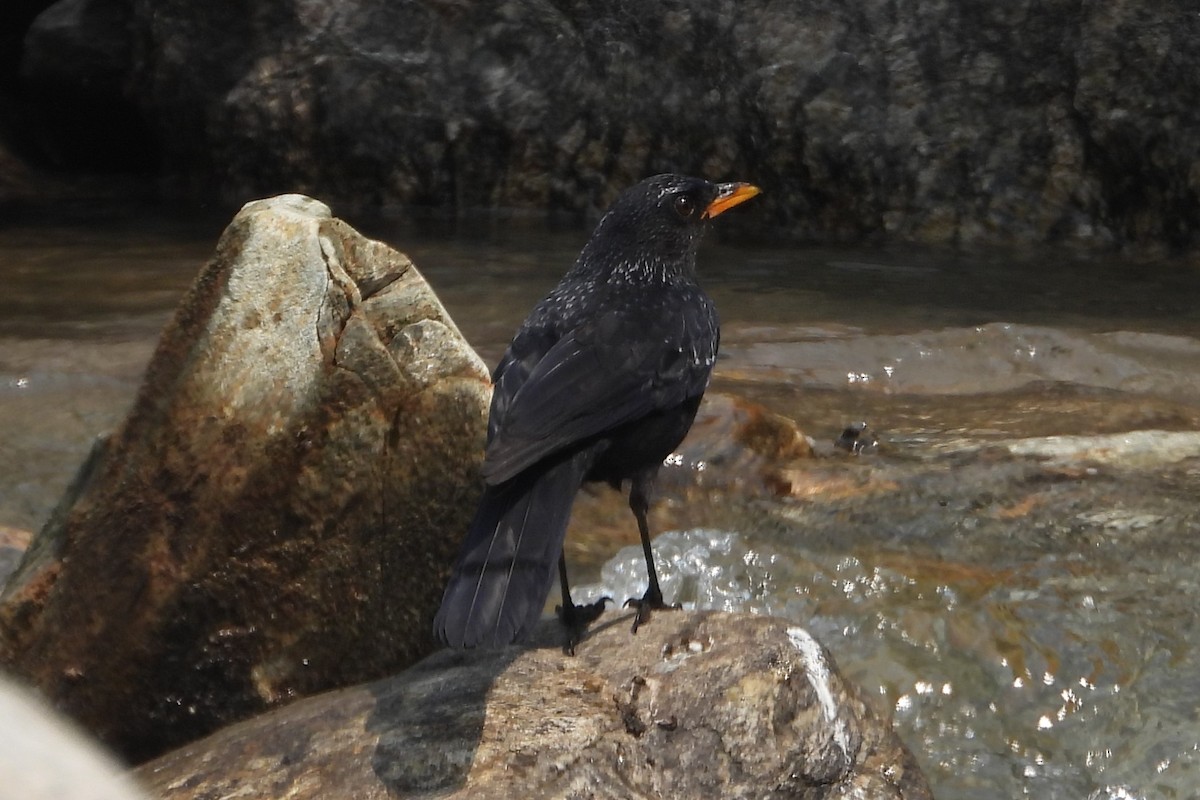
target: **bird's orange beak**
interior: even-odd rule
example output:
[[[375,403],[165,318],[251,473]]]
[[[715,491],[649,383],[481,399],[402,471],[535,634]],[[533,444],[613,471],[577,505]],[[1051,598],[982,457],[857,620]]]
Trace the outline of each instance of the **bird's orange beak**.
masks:
[[[718,185],[719,192],[717,196],[704,211],[701,218],[710,219],[737,205],[742,203],[761,193],[760,188],[748,183],[726,183]]]

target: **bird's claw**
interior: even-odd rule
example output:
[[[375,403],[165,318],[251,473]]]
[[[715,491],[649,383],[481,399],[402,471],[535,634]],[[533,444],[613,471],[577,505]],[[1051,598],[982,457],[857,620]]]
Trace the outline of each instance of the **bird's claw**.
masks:
[[[575,655],[575,646],[580,640],[586,628],[602,614],[605,609],[605,603],[614,602],[611,597],[605,596],[592,603],[583,605],[573,604],[565,607],[561,605],[555,606],[555,613],[568,631],[568,637],[563,650],[569,655]]]
[[[630,598],[624,603],[625,608],[632,607],[636,609],[632,626],[631,632],[636,634],[639,627],[649,621],[652,611],[659,610],[682,610],[682,605],[678,603],[670,604],[665,603],[661,591],[649,589],[641,598]]]

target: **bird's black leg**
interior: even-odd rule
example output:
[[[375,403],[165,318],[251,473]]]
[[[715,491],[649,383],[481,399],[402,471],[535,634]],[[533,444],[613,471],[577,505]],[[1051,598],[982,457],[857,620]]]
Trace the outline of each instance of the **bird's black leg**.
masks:
[[[633,479],[630,493],[629,504],[637,520],[642,546],[646,562],[649,584],[647,591],[641,598],[629,598],[624,606],[637,608],[631,631],[635,634],[640,626],[648,621],[653,610],[677,610],[681,608],[680,604],[669,604],[665,603],[660,586],[653,556],[647,519],[649,507],[648,495],[655,473],[640,473]]]
[[[581,638],[588,625],[601,615],[607,602],[613,602],[611,597],[603,597],[593,603],[581,606],[573,603],[569,590],[565,556],[561,553],[558,564],[563,603],[555,608],[556,614],[568,630],[568,638],[564,650],[570,655],[574,655],[575,646]]]

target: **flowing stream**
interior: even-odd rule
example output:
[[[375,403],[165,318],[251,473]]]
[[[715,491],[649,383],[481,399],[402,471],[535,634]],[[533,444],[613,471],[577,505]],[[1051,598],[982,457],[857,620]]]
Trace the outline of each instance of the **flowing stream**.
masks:
[[[943,800],[966,798],[1185,798],[1200,785],[1200,602],[1200,268],[1170,261],[1141,263],[1058,252],[1024,253],[713,245],[705,248],[700,271],[722,314],[724,339],[714,389],[744,396],[796,421],[817,446],[818,457],[786,471],[776,492],[740,498],[675,497],[658,519],[678,524],[655,540],[667,596],[701,606],[785,615],[807,626],[894,722]],[[38,528],[96,435],[117,425],[127,409],[159,330],[215,244],[224,219],[170,219],[155,211],[116,209],[101,217],[70,221],[34,220],[0,230],[0,532]],[[411,255],[472,343],[493,363],[527,310],[568,266],[586,235],[509,222],[437,225],[348,220]],[[582,595],[634,596],[645,578],[638,550],[574,526],[570,554],[578,556]],[[853,456],[830,446],[847,424],[865,420],[879,444]],[[622,517],[603,527],[632,526]]]

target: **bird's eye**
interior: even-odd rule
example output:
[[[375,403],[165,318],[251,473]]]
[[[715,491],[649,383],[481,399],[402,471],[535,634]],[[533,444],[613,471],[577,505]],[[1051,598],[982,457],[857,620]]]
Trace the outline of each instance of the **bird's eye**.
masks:
[[[697,207],[693,199],[689,195],[681,194],[674,197],[674,209],[679,216],[684,219],[690,219],[695,213]]]

